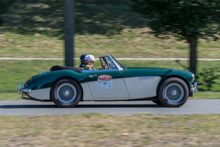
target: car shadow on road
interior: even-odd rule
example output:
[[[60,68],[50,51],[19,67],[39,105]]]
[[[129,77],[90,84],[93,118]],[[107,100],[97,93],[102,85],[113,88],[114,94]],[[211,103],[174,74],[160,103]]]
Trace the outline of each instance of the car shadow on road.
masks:
[[[76,108],[158,108],[163,107],[162,105],[150,104],[132,104],[134,105],[130,104],[80,104],[82,105],[77,105]]]
[[[26,108],[59,108],[54,105],[31,105],[25,104],[27,105],[0,105],[0,109],[16,109],[23,108],[21,109]]]
[[[134,104],[136,105],[128,104],[81,104],[74,107],[70,109],[76,109],[81,108],[79,109],[88,108],[94,109],[97,108],[165,108],[161,105],[151,104]],[[50,109],[53,108],[53,109],[55,108],[60,109],[60,107],[56,107],[58,106],[52,104],[50,105],[46,104],[42,105],[36,105],[30,104],[32,105],[24,104],[22,104],[17,105],[0,105],[0,109],[22,109],[26,108],[29,109],[40,108],[38,109],[42,108],[46,108]],[[63,108],[61,109],[65,109],[67,108]]]

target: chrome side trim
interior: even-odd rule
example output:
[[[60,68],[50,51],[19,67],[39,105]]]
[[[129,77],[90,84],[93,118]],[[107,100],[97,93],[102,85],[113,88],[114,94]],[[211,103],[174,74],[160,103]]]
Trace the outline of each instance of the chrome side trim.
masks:
[[[198,87],[197,82],[194,82],[194,86],[195,87],[191,88],[191,92],[197,93],[198,91]]]
[[[154,78],[156,76],[142,76],[139,78],[149,78],[147,79],[151,78]]]
[[[88,73],[99,72],[103,72],[116,71],[120,71],[117,69],[108,69],[110,70],[106,69],[102,69],[104,70],[83,70],[82,73]]]
[[[87,77],[94,78],[92,77],[97,77],[97,75],[90,75]]]

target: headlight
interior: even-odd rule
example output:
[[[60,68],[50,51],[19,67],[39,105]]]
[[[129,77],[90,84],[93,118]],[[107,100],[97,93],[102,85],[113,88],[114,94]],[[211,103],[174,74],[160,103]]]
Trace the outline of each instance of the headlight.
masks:
[[[192,83],[193,83],[195,79],[195,75],[193,73],[192,75]]]

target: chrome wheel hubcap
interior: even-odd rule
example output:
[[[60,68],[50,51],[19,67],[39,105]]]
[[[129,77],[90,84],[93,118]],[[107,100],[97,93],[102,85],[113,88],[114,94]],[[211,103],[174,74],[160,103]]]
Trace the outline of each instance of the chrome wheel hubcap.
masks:
[[[76,91],[75,87],[71,84],[67,83],[63,83],[65,84],[62,84],[58,87],[57,92],[57,96],[60,101],[64,103],[69,103],[73,101],[76,97],[77,92]]]
[[[176,95],[177,93],[176,89],[175,91],[174,89],[171,93],[172,95]]]
[[[64,93],[66,97],[67,96],[70,95],[70,91],[68,90],[67,89]]]
[[[165,97],[169,102],[173,102],[174,103],[178,102],[182,99],[184,95],[184,91],[181,85],[180,85],[176,83],[172,83],[168,85],[165,90]]]

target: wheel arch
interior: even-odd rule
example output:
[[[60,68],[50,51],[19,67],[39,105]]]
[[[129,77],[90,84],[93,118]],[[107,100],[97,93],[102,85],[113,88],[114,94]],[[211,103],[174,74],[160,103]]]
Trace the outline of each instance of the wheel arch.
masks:
[[[61,77],[57,79],[53,82],[53,83],[50,89],[50,101],[51,99],[51,94],[52,88],[56,82],[62,79],[64,79],[68,78],[73,80],[77,82],[79,85],[82,91],[82,99],[80,101],[84,100],[83,99],[83,89],[79,81],[72,77]]]
[[[179,78],[185,82],[189,90],[189,94],[190,92],[190,88],[188,83],[186,79],[180,76],[174,75],[170,75],[172,76],[168,76],[161,80],[158,85],[157,87],[156,96],[158,96],[158,91],[163,82],[167,79],[172,78],[174,77]]]

